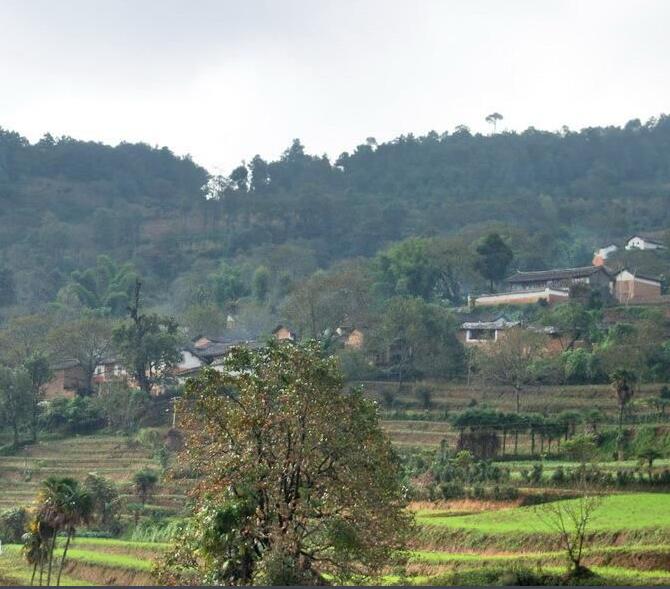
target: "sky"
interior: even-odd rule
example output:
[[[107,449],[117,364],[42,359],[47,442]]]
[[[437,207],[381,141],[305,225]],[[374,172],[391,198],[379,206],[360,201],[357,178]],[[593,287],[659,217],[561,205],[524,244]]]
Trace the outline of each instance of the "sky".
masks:
[[[170,147],[177,155],[189,154],[213,173],[225,173],[256,154],[275,160],[294,138],[300,138],[309,153],[335,157],[372,137],[385,142],[402,134],[452,131],[458,124],[468,125],[473,131],[490,132],[485,116],[496,111],[504,116],[497,130],[580,128],[597,125],[621,125],[634,117],[644,120],[670,110],[670,33],[670,2],[661,0],[181,0],[0,0],[0,127],[16,131],[35,142],[46,132],[114,144],[124,140]]]

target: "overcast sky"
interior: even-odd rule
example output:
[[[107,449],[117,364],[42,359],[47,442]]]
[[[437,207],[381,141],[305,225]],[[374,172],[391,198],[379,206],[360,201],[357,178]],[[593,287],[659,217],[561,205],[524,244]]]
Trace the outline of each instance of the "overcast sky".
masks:
[[[565,124],[574,129],[592,125],[618,124],[670,111],[670,33],[670,1],[659,0],[210,0],[0,0],[0,125],[36,140],[46,132],[115,144],[122,140],[169,146],[178,154],[189,153],[212,172],[225,172],[257,153],[275,159],[295,137],[300,137],[309,152],[336,156],[373,136],[383,142],[404,133],[452,130],[458,123],[486,132],[485,116],[495,110],[503,114],[502,128],[521,130],[531,126],[555,131]]]

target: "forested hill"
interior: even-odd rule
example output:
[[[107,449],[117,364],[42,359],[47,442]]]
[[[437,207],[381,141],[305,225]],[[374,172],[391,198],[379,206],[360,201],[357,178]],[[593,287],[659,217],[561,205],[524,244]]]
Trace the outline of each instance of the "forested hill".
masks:
[[[145,145],[123,144],[116,147],[48,136],[33,145],[16,133],[0,130],[0,288],[0,305],[30,310],[64,297],[73,272],[93,267],[99,254],[106,254],[119,266],[128,261],[142,277],[155,301],[177,309],[189,304],[212,275],[232,289],[228,274],[248,284],[255,269],[262,265],[289,283],[343,258],[373,255],[391,243],[412,236],[452,235],[471,242],[494,225],[515,247],[515,266],[530,269],[570,263],[588,263],[593,245],[639,230],[658,231],[670,227],[670,117],[663,116],[643,124],[635,119],[624,126],[552,133],[530,129],[522,133],[499,133],[492,136],[474,135],[462,126],[453,133],[404,136],[379,146],[372,138],[334,161],[306,154],[299,141],[295,141],[277,161],[267,162],[257,156],[225,177],[209,178],[207,172],[188,158],[178,158],[166,148],[156,149]]]

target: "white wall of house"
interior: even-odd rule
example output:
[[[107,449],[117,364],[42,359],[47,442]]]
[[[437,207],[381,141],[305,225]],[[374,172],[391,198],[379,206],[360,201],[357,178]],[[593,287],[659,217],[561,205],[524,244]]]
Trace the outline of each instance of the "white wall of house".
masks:
[[[177,367],[179,371],[188,370],[202,366],[202,361],[194,354],[188,350],[181,350],[181,360]]]
[[[633,236],[635,237],[630,238],[625,246],[626,250],[638,249],[643,250],[651,250],[660,249],[664,247],[659,244],[646,240],[642,237],[638,236]]]

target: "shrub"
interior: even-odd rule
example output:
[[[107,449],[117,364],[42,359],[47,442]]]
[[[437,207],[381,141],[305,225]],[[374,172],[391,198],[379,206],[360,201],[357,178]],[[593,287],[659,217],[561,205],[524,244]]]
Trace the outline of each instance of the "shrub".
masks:
[[[22,536],[25,532],[28,519],[27,511],[23,508],[11,508],[0,512],[0,541],[7,543],[17,543],[21,541]]]
[[[77,397],[73,399],[57,399],[49,402],[45,411],[40,418],[43,429],[50,431],[56,431],[71,434],[79,434],[90,433],[105,426],[105,419],[90,397]]]

